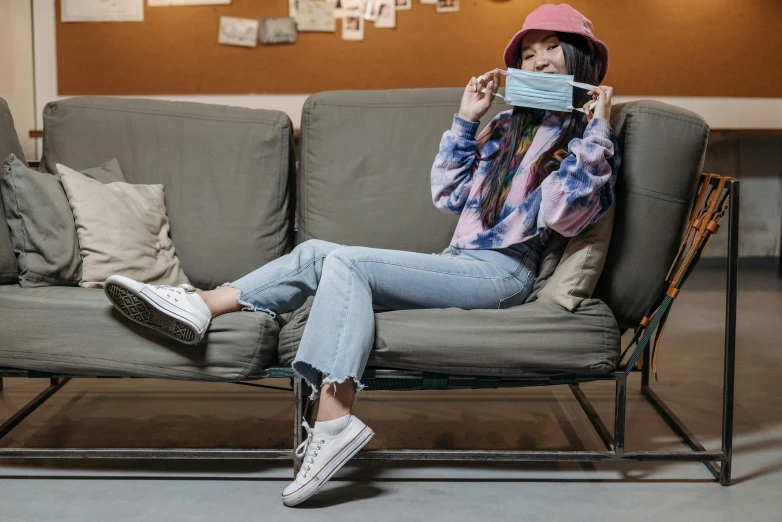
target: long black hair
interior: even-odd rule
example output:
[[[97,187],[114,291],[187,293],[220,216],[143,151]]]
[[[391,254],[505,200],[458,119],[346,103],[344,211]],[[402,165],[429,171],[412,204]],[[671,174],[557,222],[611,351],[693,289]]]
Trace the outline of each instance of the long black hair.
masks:
[[[500,148],[495,154],[478,160],[492,162],[480,187],[482,197],[481,220],[484,229],[489,229],[495,226],[500,218],[507,192],[503,193],[503,185],[507,186],[515,172],[510,172],[512,161],[521,141],[526,136],[529,140],[541,122],[544,115],[544,110],[522,107],[514,107],[508,127],[496,127],[490,135],[482,136],[482,142],[496,136],[504,131]],[[535,190],[550,173],[559,168],[559,164],[567,155],[568,144],[573,138],[582,137],[587,124],[586,116],[578,111],[572,111],[565,116],[559,136],[552,146],[541,155],[530,168],[529,180],[525,189],[525,197]],[[554,32],[559,39],[568,73],[574,76],[575,81],[597,85],[600,65],[593,53],[587,40],[582,36],[570,33]],[[581,107],[591,98],[584,89],[574,88],[573,107]],[[518,67],[521,68],[522,57],[520,53]]]

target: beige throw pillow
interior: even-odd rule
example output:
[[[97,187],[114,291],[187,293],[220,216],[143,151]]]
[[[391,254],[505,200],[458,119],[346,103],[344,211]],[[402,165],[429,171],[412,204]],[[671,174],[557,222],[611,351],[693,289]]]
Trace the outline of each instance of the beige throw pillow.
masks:
[[[80,286],[90,288],[102,288],[106,278],[113,274],[120,274],[145,283],[177,285],[190,282],[181,269],[174,246],[169,237],[169,223],[166,212],[163,185],[146,185],[117,182],[104,184],[58,163],[57,169],[71,208],[76,226],[83,265]]]
[[[583,300],[592,296],[604,266],[613,228],[615,209],[615,204],[595,224],[588,227],[579,234],[569,240],[564,252],[556,268],[537,295],[537,300],[557,304],[571,311],[575,310]]]

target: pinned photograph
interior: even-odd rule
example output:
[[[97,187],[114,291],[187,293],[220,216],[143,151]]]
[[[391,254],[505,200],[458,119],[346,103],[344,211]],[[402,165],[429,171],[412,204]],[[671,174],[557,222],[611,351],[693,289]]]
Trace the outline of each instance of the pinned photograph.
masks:
[[[334,15],[335,19],[340,19],[344,16],[343,1],[344,0],[328,0],[331,2],[335,4],[335,11]]]
[[[438,13],[442,13],[459,12],[459,0],[437,0],[436,10]]]
[[[289,17],[294,19],[294,21],[297,21],[298,10],[298,6],[299,0],[289,0]]]
[[[265,18],[260,20],[260,42],[265,45],[294,43],[297,41],[297,35],[296,24],[293,18],[289,17],[278,17],[276,18]]]
[[[408,10],[412,8],[412,0],[395,0],[395,6],[396,10]]]
[[[396,24],[396,10],[394,4],[396,0],[376,0],[377,6],[377,13],[374,21],[376,28],[395,28]]]
[[[433,5],[437,4],[438,0],[420,0],[420,3],[423,4],[428,4]]]
[[[342,30],[342,36],[343,40],[360,41],[364,39],[364,18],[360,12],[351,11],[343,17]]]
[[[299,0],[298,5],[297,20],[298,32],[336,32],[336,22],[334,14],[336,4],[332,2],[320,0]]]
[[[366,20],[375,22],[378,14],[379,0],[367,0],[364,4],[364,19]]]
[[[222,16],[220,19],[220,27],[218,41],[219,44],[233,45],[247,47],[256,47],[258,43],[258,38],[259,20],[229,17]]]

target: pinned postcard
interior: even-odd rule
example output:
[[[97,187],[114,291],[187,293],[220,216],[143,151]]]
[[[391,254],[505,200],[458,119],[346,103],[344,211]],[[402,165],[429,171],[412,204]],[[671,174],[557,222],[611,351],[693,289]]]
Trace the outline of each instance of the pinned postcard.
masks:
[[[296,24],[293,18],[289,17],[280,17],[276,18],[265,18],[260,20],[260,42],[265,45],[274,44],[295,43],[297,39],[297,35]]]
[[[374,5],[373,20],[376,28],[394,28],[396,25],[396,17],[395,0],[374,0],[373,5]]]
[[[249,47],[256,47],[258,43],[258,38],[259,20],[253,19],[238,18],[222,16],[220,19],[220,30],[218,39],[218,43],[222,44]]]
[[[437,1],[439,0],[420,0],[420,3],[423,4],[429,4],[433,5],[437,4]]]
[[[299,0],[298,4],[297,19],[298,32],[336,32],[336,21],[334,16],[335,8],[335,3],[322,0]]]
[[[344,16],[344,12],[342,2],[343,4],[342,0],[329,0],[332,1],[335,5],[335,14],[334,12],[335,19],[340,19]]]
[[[439,13],[459,12],[459,0],[437,0],[436,11]]]
[[[144,0],[62,0],[61,7],[61,22],[143,22],[144,6]]]
[[[172,0],[172,5],[175,6],[198,5],[230,5],[232,0]]]
[[[412,8],[412,0],[395,0],[395,6],[396,10],[408,10]]]
[[[368,2],[367,0],[342,0],[340,2],[343,15],[354,14],[361,14],[362,16]]]
[[[181,6],[204,5],[230,5],[232,0],[148,0],[148,6],[152,7],[159,6]]]

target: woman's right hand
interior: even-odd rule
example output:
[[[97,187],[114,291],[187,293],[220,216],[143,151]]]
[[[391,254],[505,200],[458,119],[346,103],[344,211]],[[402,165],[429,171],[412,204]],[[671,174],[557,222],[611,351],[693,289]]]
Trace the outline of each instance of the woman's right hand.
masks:
[[[469,121],[476,122],[487,113],[494,99],[494,94],[498,91],[500,84],[500,74],[499,69],[494,69],[477,78],[473,77],[467,85],[461,102],[461,106],[458,115],[463,119]],[[481,92],[485,87],[486,93]]]

